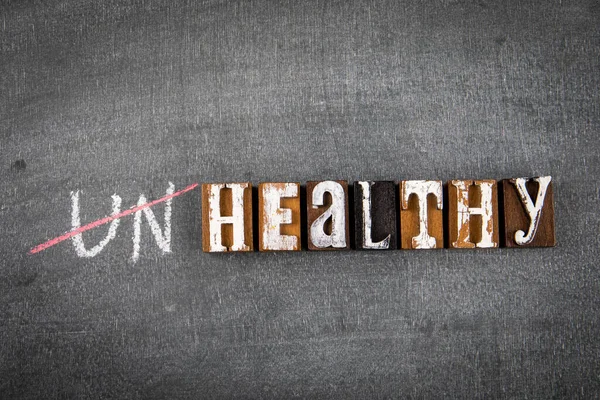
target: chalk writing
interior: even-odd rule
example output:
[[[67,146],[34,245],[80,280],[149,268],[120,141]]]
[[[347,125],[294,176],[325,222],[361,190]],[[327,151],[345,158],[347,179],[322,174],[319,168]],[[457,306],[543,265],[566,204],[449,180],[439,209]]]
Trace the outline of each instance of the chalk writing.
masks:
[[[172,197],[170,197],[165,201],[164,220],[164,233],[162,232],[158,223],[151,209],[147,207],[135,212],[134,223],[133,250],[132,261],[135,262],[139,257],[141,230],[141,214],[143,212],[149,224],[157,244],[164,254],[171,252],[171,207]],[[138,201],[138,207],[142,206],[148,202],[142,193]],[[170,182],[166,193],[167,197],[173,194],[174,190],[174,185]]]
[[[89,230],[93,229],[99,226],[138,212],[151,207],[160,203],[168,201],[175,197],[179,196],[196,188],[198,184],[194,183],[179,191],[172,193],[171,185],[167,191],[168,195],[148,203],[140,204],[122,212],[105,217],[74,229],[64,234],[32,248],[28,254],[35,254]],[[159,246],[162,246],[161,249],[165,248],[165,237],[169,238],[168,242],[170,247],[170,223],[168,231],[165,225],[165,233],[161,238]],[[169,221],[171,212],[169,208]],[[74,221],[78,223],[72,225],[79,225],[78,221]],[[155,238],[158,236],[155,232]],[[151,219],[146,215],[147,219]],[[77,209],[79,207],[77,202]],[[165,216],[167,215],[165,209]]]
[[[84,257],[89,258],[94,257],[99,254],[110,241],[115,238],[117,229],[121,220],[117,218],[110,222],[108,233],[105,238],[100,241],[101,242],[89,250],[86,250],[83,240],[82,233],[78,233],[71,238],[75,248],[76,254],[80,257]],[[73,231],[79,232],[81,227],[80,220],[79,191],[71,192],[72,214],[71,222]],[[113,202],[113,216],[119,214],[122,199],[115,194],[112,196]]]

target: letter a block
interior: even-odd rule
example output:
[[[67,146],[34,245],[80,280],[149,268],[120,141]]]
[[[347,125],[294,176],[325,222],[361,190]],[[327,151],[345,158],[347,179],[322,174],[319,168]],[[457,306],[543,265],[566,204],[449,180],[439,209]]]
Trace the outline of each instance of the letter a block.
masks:
[[[301,225],[300,220],[300,183],[260,183],[259,188],[259,251],[299,251],[301,248],[300,229]]]
[[[310,181],[306,183],[307,199],[307,235],[308,241],[307,245],[309,250],[339,250],[350,249],[349,224],[348,193],[348,186],[346,181]]]
[[[441,181],[429,180],[412,180],[399,182],[400,206],[400,240],[402,249],[431,249],[444,247],[443,204],[443,184]]]
[[[453,180],[448,183],[448,200],[449,210],[448,214],[449,248],[495,248],[499,246],[498,218],[498,207],[497,184],[495,180]]]
[[[554,209],[552,180],[550,176],[543,177],[506,179],[502,181],[504,220],[504,246],[509,247],[551,247],[555,245]]]
[[[248,182],[243,183],[228,183],[202,184],[202,246],[204,252],[234,252],[253,251],[252,210],[252,185]]]
[[[390,181],[359,181],[354,183],[355,237],[355,245],[357,249],[370,250],[376,250],[397,249],[396,198],[395,183]]]

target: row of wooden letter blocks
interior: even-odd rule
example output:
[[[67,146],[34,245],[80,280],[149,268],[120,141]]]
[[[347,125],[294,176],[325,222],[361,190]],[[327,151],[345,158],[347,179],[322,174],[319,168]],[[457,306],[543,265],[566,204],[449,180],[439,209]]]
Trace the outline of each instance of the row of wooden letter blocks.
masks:
[[[203,252],[233,252],[254,250],[254,226],[258,232],[258,250],[263,251],[301,251],[303,241],[309,250],[341,250],[354,248],[361,250],[463,248],[528,247],[549,247],[555,245],[554,214],[552,180],[550,176],[543,177],[506,179],[501,181],[489,180],[451,180],[444,185],[442,181],[433,180],[383,181],[354,181],[353,193],[349,193],[347,181],[310,181],[306,183],[305,196],[301,196],[301,185],[297,183],[259,183],[257,219],[254,219],[252,186],[250,182],[202,184],[202,230]],[[306,200],[306,215],[301,212],[301,203]],[[303,224],[306,228],[305,236],[301,230]],[[351,224],[354,228],[351,244]],[[348,206],[353,203],[353,210]]]

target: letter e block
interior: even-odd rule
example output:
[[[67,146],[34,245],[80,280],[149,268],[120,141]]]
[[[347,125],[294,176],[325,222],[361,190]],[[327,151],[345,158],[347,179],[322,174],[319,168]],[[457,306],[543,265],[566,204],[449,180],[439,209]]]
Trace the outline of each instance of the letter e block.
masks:
[[[300,229],[301,225],[300,218],[300,183],[260,183],[259,188],[259,251],[299,251],[301,247]]]

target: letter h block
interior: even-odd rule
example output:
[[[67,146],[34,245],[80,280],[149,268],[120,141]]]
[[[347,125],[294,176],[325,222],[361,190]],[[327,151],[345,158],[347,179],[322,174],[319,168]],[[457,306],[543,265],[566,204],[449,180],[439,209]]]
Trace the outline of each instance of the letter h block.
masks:
[[[448,183],[448,198],[449,210],[448,214],[449,248],[495,248],[499,247],[498,197],[497,182],[493,180],[453,180]]]
[[[202,184],[202,247],[204,252],[238,252],[253,251],[252,199],[252,185],[248,182],[242,183],[226,183]]]

